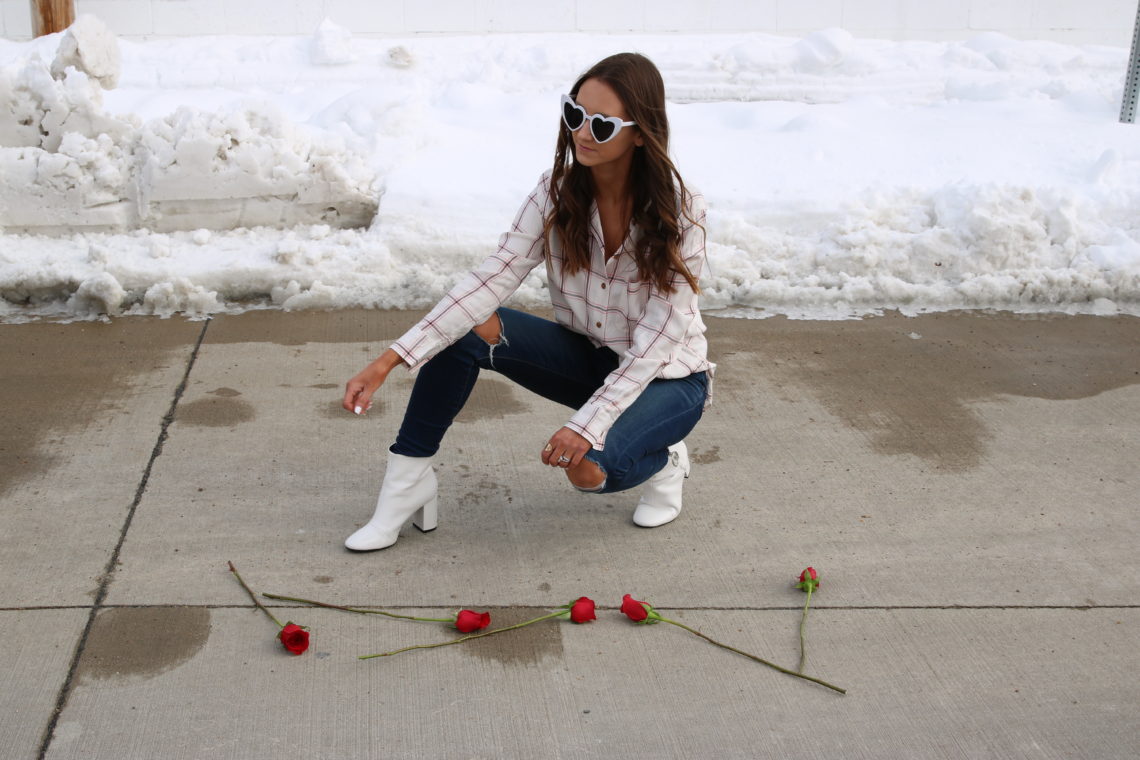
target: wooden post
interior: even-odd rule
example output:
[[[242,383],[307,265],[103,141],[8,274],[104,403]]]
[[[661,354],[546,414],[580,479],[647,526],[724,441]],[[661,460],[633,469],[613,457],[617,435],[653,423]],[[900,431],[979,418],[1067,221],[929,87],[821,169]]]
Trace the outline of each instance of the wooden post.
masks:
[[[71,25],[75,18],[74,0],[30,0],[32,16],[34,36],[39,37],[44,35],[62,31]]]

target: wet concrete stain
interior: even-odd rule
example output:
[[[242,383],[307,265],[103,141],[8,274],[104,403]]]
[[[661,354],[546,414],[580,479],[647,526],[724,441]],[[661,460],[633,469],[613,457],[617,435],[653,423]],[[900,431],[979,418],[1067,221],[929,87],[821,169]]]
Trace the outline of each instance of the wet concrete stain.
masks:
[[[493,501],[501,503],[511,503],[513,499],[511,488],[484,476],[472,489],[465,492],[458,497],[457,503],[463,506],[473,506]]]
[[[320,584],[329,584],[333,582],[334,578],[330,576],[324,575],[321,575],[313,577],[313,581]]]
[[[19,484],[47,475],[61,460],[54,447],[76,431],[84,430],[111,412],[116,413],[128,407],[141,388],[134,378],[174,365],[183,366],[191,354],[203,324],[177,320],[146,320],[120,319],[110,323],[0,325],[0,354],[3,358],[3,382],[0,386],[0,428],[5,432],[0,444],[0,497]],[[179,379],[173,377],[170,392],[172,396]]]
[[[228,398],[236,397],[242,395],[241,392],[231,388],[226,387],[222,387],[211,391],[206,392],[211,395]]]
[[[512,666],[536,665],[548,657],[560,659],[563,655],[562,626],[566,624],[563,619],[555,618],[504,633],[468,641],[461,645],[462,650],[471,656]],[[551,610],[543,608],[514,607],[491,610],[493,628],[502,628],[548,614]]]
[[[492,380],[489,373],[482,373],[463,409],[456,418],[455,422],[468,423],[489,419],[499,419],[505,416],[525,413],[531,408],[519,399],[515,386],[507,380]]]
[[[895,314],[855,321],[818,322],[775,319],[734,324],[734,320],[714,320],[709,329],[712,359],[721,363],[716,380],[718,389],[738,397],[758,415],[770,399],[747,399],[759,378],[787,402],[804,389],[838,419],[866,435],[872,449],[886,456],[914,455],[940,471],[961,472],[978,466],[983,460],[990,434],[972,405],[1009,396],[1069,401],[1140,383],[1140,320],[1135,318],[960,312],[905,317]]]
[[[317,412],[322,418],[331,420],[351,422],[359,418],[342,406],[342,396],[338,395],[332,398],[327,398],[316,405]],[[372,407],[362,416],[366,419],[370,418],[381,419],[386,411],[386,405],[375,395],[372,400]]]
[[[151,678],[178,667],[196,655],[206,643],[211,629],[209,609],[197,607],[152,607],[148,608],[112,608],[100,612],[93,622],[77,671],[79,684],[94,679],[128,678],[133,676]]]
[[[183,424],[207,427],[233,427],[241,423],[254,419],[254,409],[250,403],[240,399],[220,397],[222,398],[205,398],[179,405],[176,411],[175,420]]]
[[[327,390],[341,387],[340,385],[333,383],[322,383],[318,384],[314,384],[307,386],[314,389]]]
[[[713,446],[708,449],[698,449],[693,451],[690,456],[692,463],[699,464],[710,464],[721,460],[719,453],[720,449],[719,446]]]

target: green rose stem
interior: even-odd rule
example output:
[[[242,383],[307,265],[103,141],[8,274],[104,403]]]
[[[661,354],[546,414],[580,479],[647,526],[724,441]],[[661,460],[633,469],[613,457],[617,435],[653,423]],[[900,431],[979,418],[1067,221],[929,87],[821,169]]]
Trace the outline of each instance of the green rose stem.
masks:
[[[815,584],[808,584],[806,589],[807,597],[801,619],[799,630],[801,653],[798,670],[802,675],[806,662],[806,647],[805,632],[810,602]]]
[[[468,635],[448,641],[432,644],[410,646],[383,653],[358,656],[358,659],[368,659],[389,656],[416,649],[430,649],[460,643],[468,640],[487,636],[512,630],[549,619],[569,614],[571,610],[567,608],[530,620],[506,627]]]
[[[799,629],[801,655],[799,663],[798,672],[802,673],[806,663],[806,625],[811,596],[814,589],[820,586],[819,574],[813,567],[809,566],[802,571],[796,584],[796,588],[806,592],[808,596],[804,606]]]
[[[715,645],[741,655],[768,666],[780,672],[796,677],[813,682],[846,695],[846,690],[819,679],[796,672],[782,667],[757,656],[743,651],[717,641],[702,633],[679,622],[663,617],[655,610],[650,613],[650,617],[655,617],[659,620],[680,627],[706,640]]]
[[[318,601],[272,594],[263,592],[263,596],[271,599],[303,603],[319,607],[334,609],[361,614],[376,614],[394,618],[418,621],[454,623],[455,618],[431,618],[402,615],[381,610],[349,607],[325,603]]]
[[[261,604],[254,593],[244,581],[230,560],[228,564],[230,570],[250,597],[257,608],[262,611],[281,628],[285,626],[265,607]]]

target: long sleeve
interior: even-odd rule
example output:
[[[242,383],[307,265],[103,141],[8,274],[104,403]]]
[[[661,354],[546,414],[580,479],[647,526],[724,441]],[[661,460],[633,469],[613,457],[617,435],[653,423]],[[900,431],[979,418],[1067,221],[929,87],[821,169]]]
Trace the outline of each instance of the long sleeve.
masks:
[[[509,231],[501,236],[497,250],[453,287],[429,313],[391,346],[413,370],[462,337],[473,327],[487,320],[503,301],[515,292],[529,273],[544,260],[545,247],[542,232],[546,211],[549,204],[549,174],[544,174],[538,185],[522,205]]]

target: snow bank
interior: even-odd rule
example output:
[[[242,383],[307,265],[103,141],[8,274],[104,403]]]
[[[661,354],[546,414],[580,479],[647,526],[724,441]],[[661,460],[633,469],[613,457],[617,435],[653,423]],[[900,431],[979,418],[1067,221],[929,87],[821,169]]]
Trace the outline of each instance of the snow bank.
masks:
[[[488,252],[552,157],[560,93],[593,61],[618,50],[641,50],[657,62],[667,83],[676,160],[687,181],[702,190],[711,205],[703,305],[746,316],[852,317],[894,307],[909,312],[957,308],[1140,314],[1140,127],[1117,123],[1127,50],[1015,40],[996,33],[952,43],[864,41],[841,30],[823,30],[799,40],[762,35],[518,35],[382,40],[357,38],[330,21],[309,38],[188,38],[149,43],[120,42],[119,86],[109,91],[96,82],[113,67],[72,64],[59,79],[36,56],[51,60],[60,42],[0,43],[1,208],[41,213],[42,228],[10,226],[0,238],[0,319],[128,314],[204,314],[253,308],[426,307]],[[516,304],[547,303],[543,274],[537,271],[517,292]],[[375,212],[379,181],[382,177],[385,204]],[[54,227],[56,237],[21,233]]]
[[[379,195],[374,173],[361,155],[358,143],[316,128],[295,126],[270,103],[247,104],[208,114],[183,105],[172,114],[143,123],[135,114],[120,119],[103,112],[104,88],[114,87],[122,71],[118,43],[106,27],[93,16],[84,16],[60,37],[58,50],[50,68],[34,51],[23,61],[0,69],[0,227],[10,233],[67,234],[79,230],[119,231],[140,228],[160,231],[266,225],[280,227],[319,222],[341,227],[367,226],[375,215]]]
[[[69,66],[97,80],[102,89],[113,89],[117,84],[121,67],[121,58],[115,35],[96,16],[86,15],[79,17],[63,34],[51,71],[54,78],[63,79]]]
[[[184,106],[168,117],[148,122],[139,133],[135,154],[138,182],[138,205],[142,226],[159,231],[267,226],[286,227],[301,223],[321,223],[352,227],[368,226],[377,209],[372,170],[341,136],[292,126],[275,108],[249,107],[208,114]]]

